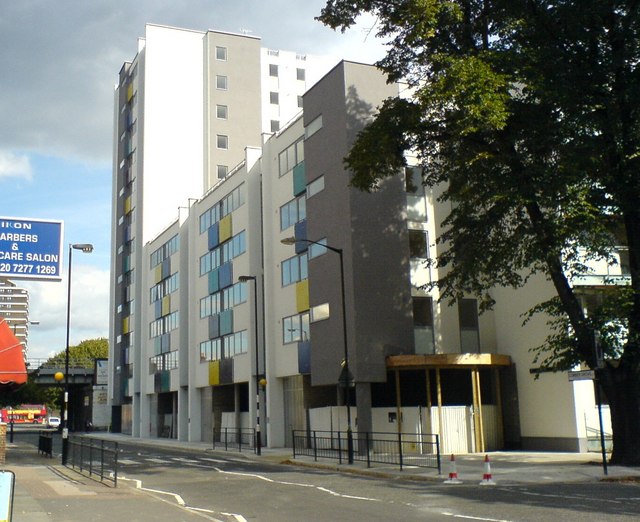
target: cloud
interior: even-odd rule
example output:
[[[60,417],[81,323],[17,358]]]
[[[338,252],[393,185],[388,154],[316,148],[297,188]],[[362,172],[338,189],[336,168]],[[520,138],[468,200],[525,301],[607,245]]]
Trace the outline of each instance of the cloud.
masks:
[[[32,170],[29,157],[25,155],[21,155],[8,151],[0,150],[0,179],[12,177],[30,180],[32,177]]]
[[[59,282],[40,281],[26,282],[15,281],[17,285],[26,288],[29,292],[29,319],[39,323],[29,327],[28,358],[46,358],[66,348],[67,297],[68,281],[65,274],[64,279]],[[70,344],[75,345],[83,340],[101,337],[108,337],[109,271],[82,264],[74,256],[72,273],[70,327]]]
[[[113,87],[122,64],[135,56],[138,37],[144,37],[145,22],[205,31],[210,28],[234,32],[249,31],[252,35],[262,37],[262,46],[311,54],[324,54],[359,61],[372,61],[380,57],[372,35],[367,36],[366,29],[373,23],[366,19],[359,27],[344,34],[331,30],[314,20],[326,2],[322,0],[295,2],[288,0],[240,0],[232,1],[192,0],[187,1],[165,0],[62,0],[55,2],[44,0],[23,0],[3,3],[0,20],[0,68],[4,72],[0,77],[0,121],[12,123],[0,126],[0,141],[5,149],[31,152],[48,156],[68,157],[92,164],[107,165],[111,163],[113,114]]]

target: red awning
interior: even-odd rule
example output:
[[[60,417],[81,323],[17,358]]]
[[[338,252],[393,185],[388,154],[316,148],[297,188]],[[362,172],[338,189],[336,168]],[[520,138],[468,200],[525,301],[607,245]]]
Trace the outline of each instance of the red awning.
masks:
[[[27,380],[27,374],[22,344],[18,341],[5,319],[0,317],[0,384],[24,384]]]

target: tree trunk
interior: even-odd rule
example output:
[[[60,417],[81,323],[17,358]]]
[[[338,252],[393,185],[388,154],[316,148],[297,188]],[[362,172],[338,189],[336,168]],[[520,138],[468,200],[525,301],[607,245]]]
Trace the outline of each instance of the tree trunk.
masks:
[[[610,464],[630,466],[640,466],[640,381],[636,368],[630,368],[622,364],[617,368],[609,367],[598,371],[598,377],[609,403],[613,435],[613,451]]]

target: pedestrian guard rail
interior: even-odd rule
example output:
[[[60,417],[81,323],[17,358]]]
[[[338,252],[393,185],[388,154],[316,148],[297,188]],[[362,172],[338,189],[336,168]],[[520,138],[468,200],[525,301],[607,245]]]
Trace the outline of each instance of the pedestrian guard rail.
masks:
[[[366,462],[367,468],[375,464],[398,465],[401,471],[405,466],[432,468],[437,469],[441,473],[440,437],[436,434],[400,433],[386,432],[358,432],[353,434],[353,461]],[[311,456],[316,461],[320,458],[338,460],[340,464],[348,460],[348,436],[347,431],[293,430],[293,457],[302,456]]]
[[[117,442],[107,441],[91,437],[79,436],[69,436],[69,451],[67,459],[67,466],[94,479],[98,479],[104,483],[111,483],[113,487],[117,487],[118,470],[118,454],[119,450]]]
[[[256,452],[256,430],[252,428],[214,428],[213,435],[213,449],[236,450],[240,452],[245,451],[251,451]]]

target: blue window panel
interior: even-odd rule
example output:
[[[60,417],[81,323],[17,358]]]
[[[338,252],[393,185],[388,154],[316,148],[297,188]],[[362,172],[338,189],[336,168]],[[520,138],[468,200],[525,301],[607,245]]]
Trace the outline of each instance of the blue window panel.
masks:
[[[161,353],[165,353],[170,351],[170,333],[166,333],[161,336]]]
[[[296,197],[305,192],[306,188],[305,165],[304,161],[295,166],[292,171],[293,177],[293,188],[294,196]]]
[[[214,339],[220,337],[220,326],[219,315],[214,315],[209,317],[209,322],[208,326],[209,334],[209,339]]]
[[[215,269],[208,273],[208,288],[209,294],[213,294],[220,290],[219,277],[219,269]]]
[[[155,338],[154,339],[154,355],[158,355],[161,353],[162,347],[161,340],[162,342],[162,337],[157,337]]]
[[[161,371],[154,374],[154,390],[156,393],[167,392],[170,390],[170,374],[168,370],[166,371]]]
[[[220,384],[232,384],[234,381],[234,369],[233,358],[223,358],[220,362],[220,373],[219,377],[220,381]]]
[[[298,344],[298,372],[302,374],[307,374],[311,373],[311,341],[299,341]]]
[[[219,273],[219,288],[222,289],[232,285],[233,283],[233,265],[230,263],[225,263],[218,269]]]
[[[220,336],[227,335],[233,333],[233,309],[227,309],[219,314],[219,330]]]
[[[167,258],[163,260],[162,265],[162,278],[163,280],[168,278],[171,274],[171,262],[170,258]]]
[[[295,237],[297,240],[295,244],[295,249],[296,255],[306,251],[308,248],[308,242],[299,240],[307,238],[307,221],[306,219],[295,224]]]
[[[219,223],[214,223],[208,230],[208,249],[211,250],[219,245]]]
[[[154,303],[154,317],[155,319],[159,319],[162,315],[162,301],[159,300]]]

